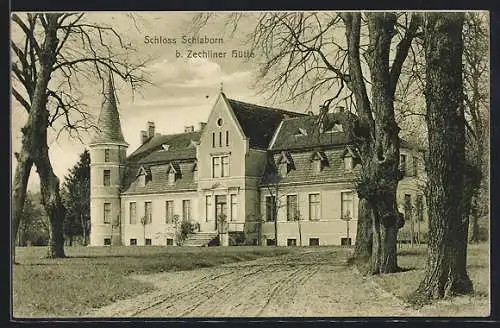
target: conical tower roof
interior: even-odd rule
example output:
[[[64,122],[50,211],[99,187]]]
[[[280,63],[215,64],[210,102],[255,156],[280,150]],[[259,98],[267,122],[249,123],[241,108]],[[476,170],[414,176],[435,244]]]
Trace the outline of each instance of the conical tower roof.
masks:
[[[91,144],[100,143],[121,143],[128,146],[123,136],[118,109],[116,104],[115,91],[112,78],[112,73],[109,72],[104,92],[104,98],[97,124],[98,130],[92,140]]]

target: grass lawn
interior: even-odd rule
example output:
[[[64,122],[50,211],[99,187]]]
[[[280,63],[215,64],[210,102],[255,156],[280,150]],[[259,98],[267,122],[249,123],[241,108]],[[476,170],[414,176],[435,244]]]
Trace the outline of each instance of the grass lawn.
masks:
[[[85,314],[91,309],[101,307],[121,299],[128,298],[151,290],[154,286],[131,279],[128,275],[134,274],[189,270],[234,262],[252,260],[262,257],[271,257],[293,252],[294,248],[250,247],[211,247],[207,248],[167,247],[65,247],[67,259],[45,259],[46,247],[26,247],[16,249],[16,261],[21,264],[13,266],[13,309],[14,317],[75,317]]]
[[[474,286],[475,294],[470,296],[462,296],[436,302],[421,309],[421,313],[427,316],[489,316],[489,288],[490,284],[489,263],[489,245],[486,243],[475,245],[468,245],[467,269]],[[387,291],[404,300],[416,289],[423,278],[426,261],[426,246],[405,246],[398,250],[398,265],[409,271],[373,277],[375,281]]]

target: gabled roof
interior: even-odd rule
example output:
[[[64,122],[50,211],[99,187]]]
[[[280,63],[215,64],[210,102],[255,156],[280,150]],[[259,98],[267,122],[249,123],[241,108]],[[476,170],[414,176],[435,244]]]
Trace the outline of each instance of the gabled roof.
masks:
[[[282,110],[280,109],[257,105],[243,102],[232,99],[226,98],[238,121],[246,137],[249,138],[250,147],[254,148],[267,149],[276,129],[282,120],[287,117],[296,117],[305,116],[306,114]]]
[[[174,160],[184,160],[196,158],[196,148],[193,146],[192,141],[198,142],[200,138],[200,132],[191,132],[187,133],[167,135],[155,135],[145,143],[135,150],[127,159],[130,162],[147,163],[162,162],[166,162]],[[169,144],[168,151],[163,148],[163,144]]]
[[[336,132],[326,132],[320,133],[317,121],[317,116],[306,115],[308,116],[303,116],[284,119],[272,145],[270,145],[270,150],[289,150],[307,148],[312,148],[320,146],[329,146],[345,144],[349,141],[345,133],[340,131]],[[308,133],[298,135],[296,133],[301,130],[304,130]]]

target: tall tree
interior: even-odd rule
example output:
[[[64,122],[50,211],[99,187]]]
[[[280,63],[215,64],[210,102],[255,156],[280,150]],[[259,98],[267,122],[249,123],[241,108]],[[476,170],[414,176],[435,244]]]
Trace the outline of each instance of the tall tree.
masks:
[[[428,257],[425,276],[413,296],[413,302],[424,303],[431,299],[471,292],[473,287],[466,270],[467,240],[467,217],[464,206],[465,134],[465,125],[462,68],[463,39],[462,32],[464,13],[427,13],[425,20],[425,41],[426,79],[425,94],[427,110],[428,143],[427,170],[428,177],[427,194],[429,221]]]
[[[23,215],[18,233],[18,246],[38,245],[36,246],[46,245],[48,240],[49,232],[48,221],[43,209],[40,204],[40,197],[39,193],[27,192],[23,213]]]
[[[70,245],[72,245],[72,240],[77,234],[81,234],[83,244],[87,245],[90,226],[90,154],[86,149],[80,156],[79,161],[69,170],[69,174],[65,177],[63,197],[63,201],[67,211],[65,221],[65,233],[70,239]]]
[[[89,113],[85,111],[83,102],[76,96],[80,79],[91,81],[101,80],[103,70],[109,70],[129,82],[133,90],[145,80],[142,74],[143,63],[134,64],[130,62],[128,56],[133,50],[112,27],[95,24],[86,20],[84,13],[28,13],[12,15],[12,27],[13,37],[11,41],[13,82],[12,94],[19,104],[26,110],[28,117],[22,129],[22,143],[21,150],[14,154],[17,160],[13,184],[12,219],[12,236],[17,234],[26,194],[26,188],[33,164],[35,165],[40,179],[42,203],[50,221],[50,232],[48,257],[64,257],[63,221],[65,210],[61,200],[59,179],[54,173],[49,155],[48,138],[47,131],[49,127],[57,127],[57,121],[61,130],[79,136],[79,131],[95,128]],[[12,243],[11,255],[15,264],[15,244]]]
[[[396,204],[396,189],[402,175],[399,169],[399,129],[394,116],[394,97],[403,65],[413,40],[419,29],[421,20],[419,14],[392,13],[384,12],[357,13],[279,12],[260,14],[255,27],[250,36],[254,51],[262,55],[263,62],[257,79],[264,90],[270,90],[270,97],[283,96],[286,100],[293,101],[303,98],[309,99],[311,104],[313,98],[327,96],[318,122],[324,121],[330,105],[344,101],[353,112],[335,118],[349,134],[361,160],[362,172],[357,188],[360,200],[355,257],[361,263],[368,263],[368,271],[374,274],[394,272],[398,270],[396,248],[397,232],[404,222]],[[236,27],[243,17],[239,14],[230,16],[230,20]],[[199,15],[195,21],[203,25],[211,16]]]
[[[484,55],[488,50],[488,42],[489,34],[487,30],[487,20],[483,13],[476,12],[465,13],[463,34],[464,42],[463,62],[464,66],[464,82],[466,129],[466,185],[464,202],[467,206],[465,211],[470,220],[470,242],[479,242],[479,231],[478,218],[485,212],[482,208],[483,203],[482,198],[487,198],[488,172],[488,126],[489,96],[489,72],[488,57]]]

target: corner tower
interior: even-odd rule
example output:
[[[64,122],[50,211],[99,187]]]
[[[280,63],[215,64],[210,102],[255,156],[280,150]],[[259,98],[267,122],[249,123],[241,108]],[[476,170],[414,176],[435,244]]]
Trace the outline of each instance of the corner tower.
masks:
[[[97,124],[98,130],[89,145],[91,162],[90,168],[91,172],[90,213],[91,219],[90,246],[117,245],[121,244],[121,216],[120,191],[121,181],[125,167],[126,150],[128,146],[123,136],[115,95],[115,91],[111,71],[109,73],[104,92],[104,98]]]

